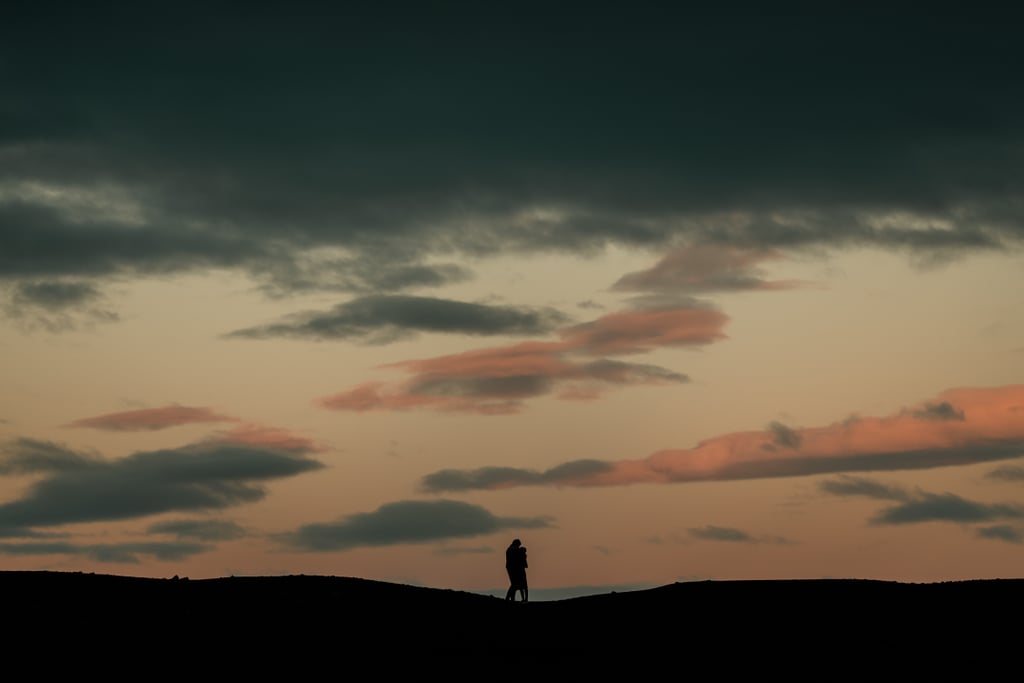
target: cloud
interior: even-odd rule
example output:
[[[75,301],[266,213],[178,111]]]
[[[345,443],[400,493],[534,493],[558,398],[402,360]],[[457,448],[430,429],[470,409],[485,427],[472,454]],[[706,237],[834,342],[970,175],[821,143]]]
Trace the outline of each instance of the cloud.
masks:
[[[995,525],[988,527],[982,527],[977,530],[977,535],[981,538],[999,540],[1017,544],[1024,543],[1024,529],[1007,525]]]
[[[564,400],[587,400],[596,398],[609,388],[634,385],[688,383],[688,376],[655,365],[627,362],[605,358],[585,359],[589,356],[638,354],[665,347],[700,347],[725,338],[721,330],[728,318],[717,310],[696,306],[618,311],[589,322],[561,329],[559,341],[529,341],[509,346],[488,348],[451,355],[392,363],[384,367],[398,369],[413,375],[407,382],[391,385],[371,381],[316,401],[324,408],[362,412],[377,410],[405,410],[419,408],[487,414],[505,414],[521,412],[527,399],[553,394]]]
[[[881,511],[871,521],[875,524],[894,525],[935,521],[946,521],[964,523],[988,522],[1003,519],[1024,519],[1024,506],[1004,504],[987,504],[970,501],[951,493],[934,494],[925,492],[916,495],[913,499]]]
[[[904,501],[910,499],[911,495],[901,488],[882,484],[872,479],[841,474],[838,478],[826,480],[820,483],[820,488],[824,491],[833,495],[842,496],[858,496],[884,500],[897,500]]]
[[[421,490],[428,492],[453,492],[486,489],[490,490],[522,486],[570,483],[580,478],[611,471],[613,468],[611,463],[595,460],[580,460],[562,464],[549,470],[542,472],[510,467],[486,467],[473,470],[461,470],[447,469],[428,474],[421,479]]]
[[[236,418],[219,414],[207,407],[197,407],[171,405],[162,407],[111,413],[73,421],[67,426],[78,428],[89,428],[112,431],[154,431],[187,424],[236,421]]]
[[[468,267],[453,263],[438,264],[434,263],[401,262],[405,259],[416,259],[415,254],[406,254],[392,249],[390,258],[385,254],[362,253],[358,258],[334,256],[332,248],[327,247],[304,252],[279,255],[272,260],[264,259],[265,269],[256,276],[260,282],[260,288],[270,297],[282,297],[308,291],[329,291],[363,293],[402,291],[413,288],[437,287],[468,281],[474,276]]]
[[[914,415],[919,418],[941,420],[964,420],[963,412],[946,401],[934,404],[927,404],[921,409],[914,411]]]
[[[232,540],[244,537],[249,533],[242,527],[232,522],[220,520],[199,520],[186,519],[182,520],[171,520],[152,524],[147,529],[148,534],[170,534],[182,539],[191,539],[201,541],[215,541]]]
[[[285,429],[267,426],[254,423],[243,423],[229,429],[220,431],[206,440],[211,443],[235,444],[288,452],[301,453],[321,452],[327,450],[327,446],[307,437],[297,434]]]
[[[25,306],[35,306],[49,310],[59,310],[80,305],[94,300],[99,294],[95,287],[87,283],[77,282],[43,281],[45,282],[20,282],[14,288],[13,300],[16,305]]]
[[[690,535],[696,538],[704,540],[751,543],[755,540],[747,533],[737,529],[713,526],[709,525],[701,528],[690,528],[688,531]]]
[[[47,473],[88,468],[103,463],[102,458],[97,454],[76,451],[52,442],[21,437],[10,441],[0,447],[0,475]]]
[[[116,322],[120,317],[114,312],[102,307],[104,297],[94,285],[79,281],[28,281],[15,282],[8,287],[8,301],[4,307],[5,315],[20,323],[28,330],[41,329],[53,333],[69,331],[77,328],[103,322]]]
[[[28,533],[36,527],[49,528],[75,523],[133,519],[171,512],[217,511],[261,500],[267,495],[263,483],[323,468],[322,463],[293,452],[233,444],[194,444],[178,448],[141,452],[113,461],[87,458],[54,443],[19,440],[6,444],[0,451],[0,473],[35,471],[49,474],[34,482],[23,497],[0,504],[0,535]]]
[[[804,476],[831,473],[904,470],[969,465],[1024,456],[1024,385],[1008,385],[999,387],[949,389],[936,399],[886,417],[854,417],[824,427],[780,430],[777,424],[766,430],[730,433],[704,441],[691,449],[664,449],[640,460],[609,461],[591,471],[556,480],[559,486],[618,486],[642,483],[673,483]],[[424,476],[421,483],[430,491],[450,490],[442,487],[493,489],[515,486],[557,483],[540,473],[492,467],[485,478],[473,471],[464,472],[448,470]],[[944,406],[937,420],[934,405]],[[781,433],[785,447],[779,448]]]
[[[161,561],[181,561],[191,556],[212,550],[212,546],[193,543],[171,542],[138,542],[134,543],[112,544],[33,543],[0,543],[0,554],[7,555],[38,556],[55,555],[84,557],[98,562],[128,564],[139,564],[143,555]]]
[[[823,481],[820,485],[821,490],[832,495],[866,497],[879,500],[898,501],[897,505],[885,508],[870,519],[873,525],[898,525],[939,521],[969,524],[1007,519],[1024,519],[1024,506],[1015,504],[992,503],[978,503],[947,492],[938,494],[919,490],[911,492],[899,487],[891,486],[863,477],[842,476],[837,479]],[[988,531],[979,531],[979,536],[998,537],[999,533],[990,528]]]
[[[1024,481],[1024,467],[1017,465],[1003,465],[992,470],[984,475],[988,478],[1009,481]]]
[[[798,449],[801,443],[802,438],[799,432],[779,422],[775,421],[768,426],[770,430],[775,434],[773,442],[762,446],[767,450],[775,450],[776,446],[791,449]]]
[[[787,289],[806,285],[800,281],[770,281],[763,279],[756,264],[762,261],[781,258],[781,253],[775,249],[757,248],[742,249],[719,245],[688,245],[673,250],[667,254],[652,268],[627,274],[619,278],[612,286],[612,291],[633,291],[680,295],[703,293]]]
[[[544,334],[569,321],[567,316],[552,309],[533,309],[509,306],[496,306],[420,296],[377,295],[359,298],[336,306],[328,312],[308,312],[289,315],[287,321],[233,331],[227,337],[269,338],[274,337],[294,337],[320,340],[331,339],[341,340],[352,339],[372,344],[383,344],[410,338],[420,332],[475,335],[512,335],[516,336]]]
[[[468,538],[511,529],[534,529],[550,527],[552,521],[546,517],[516,518],[496,516],[478,505],[449,500],[432,501],[403,501],[385,504],[373,512],[355,514],[335,522],[304,525],[295,531],[278,537],[281,542],[296,550],[314,552],[328,552],[349,550],[355,548],[428,543],[455,538]]]
[[[673,7],[559,9],[543,24],[484,5],[459,11],[425,4],[396,13],[371,5],[337,14],[255,9],[245,17],[205,7],[203,24],[188,23],[189,12],[156,14],[144,29],[125,15],[68,8],[58,26],[44,9],[20,9],[0,26],[0,61],[7,73],[0,153],[0,280],[24,282],[164,276],[218,267],[238,270],[279,293],[317,288],[375,293],[452,282],[466,275],[450,261],[516,253],[595,254],[610,243],[658,250],[684,242],[759,255],[782,249],[871,245],[936,259],[982,250],[1018,248],[1024,231],[1020,188],[1010,181],[1024,170],[1024,99],[1015,88],[1021,54],[1011,9],[932,8],[924,21],[916,10],[851,9],[838,22],[831,10],[807,10],[793,17],[751,3],[738,23],[734,13]],[[724,260],[720,270],[682,281],[697,289],[770,286],[740,260]],[[681,282],[670,261],[626,279],[621,286],[672,287]],[[148,89],[125,88],[144,74]],[[868,56],[862,37],[873,36]]]

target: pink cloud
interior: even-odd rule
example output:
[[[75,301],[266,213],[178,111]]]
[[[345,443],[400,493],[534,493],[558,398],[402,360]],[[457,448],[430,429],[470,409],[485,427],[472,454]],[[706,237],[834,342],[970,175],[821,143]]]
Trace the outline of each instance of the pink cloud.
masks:
[[[563,330],[560,341],[546,342],[534,341],[431,358],[401,361],[384,366],[410,374],[406,381],[393,384],[370,382],[316,401],[327,409],[356,411],[426,409],[494,415],[521,412],[525,400],[551,394],[562,400],[593,400],[613,386],[688,382],[686,376],[657,366],[608,359],[607,356],[643,353],[659,347],[706,345],[726,337],[721,330],[729,318],[720,312],[700,307],[676,307],[615,313]]]
[[[334,410],[346,410],[356,412],[366,412],[380,410],[403,410],[420,407],[435,407],[441,410],[453,402],[449,399],[425,395],[416,395],[408,393],[401,387],[393,388],[379,382],[368,382],[357,386],[350,390],[319,399],[318,403],[323,407]]]
[[[800,429],[775,429],[730,433],[701,442],[694,448],[660,450],[643,459],[613,462],[608,470],[558,482],[562,485],[607,486],[646,482],[668,482],[754,478],[766,476],[795,476],[829,472],[919,468],[968,464],[1024,456],[1024,384],[991,388],[955,388],[944,392],[934,399],[886,417],[855,417],[823,427]]]
[[[270,427],[253,423],[244,423],[220,433],[211,440],[224,443],[229,443],[295,452],[319,452],[327,449],[308,437],[301,436],[285,429]]]
[[[804,476],[852,472],[909,470],[970,465],[1024,457],[1024,384],[989,388],[954,388],[933,399],[884,417],[854,417],[819,428],[795,429],[775,422],[766,430],[734,432],[709,439],[690,449],[664,449],[639,460],[608,461],[583,458],[561,463],[542,472],[494,465],[473,470],[442,470],[423,477],[422,486],[427,491],[491,490],[538,485],[587,487]]]
[[[568,348],[594,355],[605,354],[609,355],[642,353],[663,347],[706,345],[727,337],[721,330],[729,319],[725,314],[711,309],[682,307],[648,310],[627,311],[609,314],[594,321],[564,330],[561,334]]]
[[[67,426],[78,428],[91,428],[112,431],[153,431],[186,424],[201,423],[230,422],[237,421],[237,418],[216,413],[209,408],[203,407],[171,406],[106,414],[74,421]]]
[[[491,376],[504,377],[524,375],[540,375],[557,376],[570,372],[574,364],[561,358],[559,354],[572,348],[570,344],[559,342],[524,342],[510,346],[490,348],[431,358],[402,361],[383,366],[402,369],[423,376]]]

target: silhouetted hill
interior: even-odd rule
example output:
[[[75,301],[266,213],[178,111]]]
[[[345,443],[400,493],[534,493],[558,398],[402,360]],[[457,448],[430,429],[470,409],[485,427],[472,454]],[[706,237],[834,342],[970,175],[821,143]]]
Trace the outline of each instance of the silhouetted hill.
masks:
[[[695,680],[987,680],[1016,679],[1024,578],[917,584],[865,580],[717,581],[678,583],[650,589],[523,604],[481,594],[334,576],[231,577],[201,580],[140,578],[69,572],[0,572],[9,656],[32,656],[40,674],[94,669],[123,673],[141,661],[154,674],[222,679],[259,674],[300,680],[327,675],[358,679],[416,675],[426,680],[511,679],[621,675],[640,681],[657,676]]]

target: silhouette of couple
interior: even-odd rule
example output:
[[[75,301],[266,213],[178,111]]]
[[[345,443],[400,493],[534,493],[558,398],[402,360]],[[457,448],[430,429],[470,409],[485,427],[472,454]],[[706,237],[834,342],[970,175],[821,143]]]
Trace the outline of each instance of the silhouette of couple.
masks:
[[[520,540],[516,537],[506,549],[505,566],[511,583],[504,598],[508,601],[514,601],[518,590],[521,597],[521,602],[528,602],[527,561],[527,550]]]

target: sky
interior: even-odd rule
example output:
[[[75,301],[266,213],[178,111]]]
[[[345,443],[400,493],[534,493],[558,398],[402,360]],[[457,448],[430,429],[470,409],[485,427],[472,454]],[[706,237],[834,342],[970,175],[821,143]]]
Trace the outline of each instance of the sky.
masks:
[[[7,7],[0,35],[0,568],[191,578],[300,574],[347,576],[504,595],[504,548],[516,537],[528,548],[532,599],[701,580],[856,578],[914,582],[1020,577],[1024,572],[1024,101],[1019,10],[1007,5],[731,5],[717,9],[673,3],[470,3],[104,4],[16,3]]]

